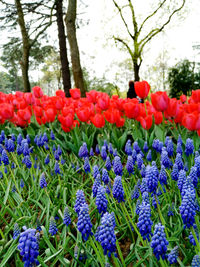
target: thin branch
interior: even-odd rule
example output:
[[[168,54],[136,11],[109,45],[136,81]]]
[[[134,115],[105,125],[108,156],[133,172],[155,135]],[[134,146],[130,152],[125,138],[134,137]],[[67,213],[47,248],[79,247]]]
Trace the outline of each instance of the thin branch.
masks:
[[[133,53],[131,49],[127,43],[125,41],[118,37],[113,36],[114,40],[120,42],[126,47],[129,52],[129,53],[133,59]]]
[[[154,16],[158,11],[165,3],[167,0],[163,0],[158,7],[154,12],[151,13],[153,14],[151,14],[145,18],[141,25],[139,29],[139,33],[140,33],[143,27],[147,20]]]
[[[51,14],[50,12],[51,15],[49,23],[47,23],[47,25],[40,31],[39,31],[33,40],[30,45],[31,48],[37,40],[41,34],[43,34],[46,29],[52,24],[53,10],[54,10],[55,2],[51,8]]]
[[[156,35],[164,29],[166,25],[168,25],[171,20],[171,19],[175,13],[176,13],[182,9],[184,7],[186,0],[183,0],[182,5],[178,8],[172,12],[172,13],[169,17],[167,21],[159,28],[154,29],[147,34],[139,43],[140,46],[141,44],[140,50],[139,52],[141,53],[143,49],[146,44],[147,43]]]
[[[122,20],[126,28],[128,33],[133,40],[134,38],[134,37],[131,33],[126,22],[122,13],[122,10],[116,2],[117,1],[113,0],[114,5],[115,5],[119,12]]]
[[[135,40],[136,36],[138,36],[138,25],[136,20],[134,8],[132,3],[131,0],[128,0],[130,9],[131,9],[132,16],[132,20],[134,28],[134,38]]]

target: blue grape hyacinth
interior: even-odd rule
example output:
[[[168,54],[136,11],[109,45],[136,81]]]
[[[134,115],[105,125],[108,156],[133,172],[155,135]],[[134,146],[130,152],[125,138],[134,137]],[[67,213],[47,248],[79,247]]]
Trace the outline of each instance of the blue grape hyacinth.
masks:
[[[127,163],[126,164],[126,168],[130,176],[131,173],[132,175],[134,171],[134,168],[132,156],[128,156]]]
[[[172,180],[173,180],[177,181],[178,179],[179,173],[179,169],[177,164],[175,163],[173,166],[172,173],[171,171],[171,176]]]
[[[182,159],[182,155],[178,153],[177,153],[175,161],[175,163],[178,167],[179,171],[183,169],[184,167],[183,160]]]
[[[82,146],[80,147],[78,155],[80,158],[84,158],[88,157],[88,153],[87,144],[84,142]]]
[[[79,214],[81,206],[86,203],[84,192],[81,190],[77,190],[76,195],[76,201],[74,207],[75,212],[78,214]]]
[[[195,255],[193,258],[191,265],[191,267],[200,267],[200,256],[199,255]]]
[[[108,173],[106,169],[102,169],[102,181],[103,181],[105,185],[107,185],[109,181],[109,177]]]
[[[16,239],[17,239],[20,234],[20,229],[18,224],[16,222],[14,225],[13,236],[14,241]]]
[[[96,205],[99,213],[102,215],[107,211],[107,207],[108,201],[106,197],[106,192],[104,187],[103,186],[99,186],[98,189],[96,199]]]
[[[20,255],[24,257],[23,258],[24,266],[27,267],[37,265],[39,265],[39,260],[38,262],[37,258],[39,254],[39,247],[36,235],[36,229],[27,229],[25,226],[24,228],[24,232],[20,233],[19,243],[18,248],[20,251]]]
[[[180,212],[183,222],[188,228],[194,225],[195,221],[196,209],[195,204],[195,200],[191,194],[192,193],[188,190],[184,196],[182,200],[181,205],[179,208]]]
[[[9,165],[9,159],[5,149],[3,149],[1,156],[1,160],[4,164],[5,165]]]
[[[97,175],[100,174],[99,168],[98,165],[94,165],[93,168],[93,176],[96,180]]]
[[[161,169],[159,175],[159,179],[160,183],[165,184],[166,186],[167,182],[167,174],[165,170],[165,168],[162,164]]]
[[[96,197],[98,189],[98,188],[101,184],[100,174],[98,174],[94,182],[92,187],[93,197]]]
[[[177,263],[178,253],[178,246],[176,246],[176,248],[175,246],[167,256],[167,258],[170,264],[174,264]]]
[[[120,175],[121,177],[123,170],[123,168],[120,157],[119,156],[115,156],[113,166],[113,170],[116,175]]]
[[[47,187],[47,183],[45,178],[45,174],[43,173],[42,172],[40,179],[40,183],[39,181],[40,185],[41,188]]]
[[[102,146],[101,151],[101,156],[104,161],[105,161],[107,157],[106,146]]]
[[[53,216],[50,218],[49,231],[49,233],[53,236],[57,233],[58,229],[57,230],[56,222]]]
[[[151,150],[149,150],[147,156],[146,157],[147,161],[151,162],[152,160],[152,154]]]
[[[153,166],[148,165],[146,168],[146,172],[145,176],[147,188],[148,188],[148,192],[153,193],[155,193],[157,189],[158,181],[158,177],[156,177],[156,175],[154,173]]]
[[[158,260],[160,260],[160,256],[163,260],[167,257],[166,253],[167,251],[167,247],[169,243],[166,238],[166,236],[164,230],[165,227],[160,223],[159,223],[155,225],[155,230],[152,238],[151,245],[152,249],[153,247],[153,252],[157,259]]]
[[[186,139],[185,152],[186,156],[188,156],[194,153],[194,144],[192,139],[188,138]]]
[[[111,254],[116,251],[116,237],[114,231],[113,219],[113,215],[106,212],[101,219],[101,222],[96,235],[95,236],[97,241],[100,242],[102,247],[104,251],[104,255],[108,255],[108,257],[111,257]]]
[[[84,163],[84,167],[85,173],[90,173],[90,168],[89,159],[90,158],[86,157]]]
[[[92,230],[91,232],[92,226],[89,214],[89,209],[87,204],[85,203],[81,206],[80,211],[78,217],[77,227],[79,231],[82,235],[84,241],[87,241],[90,235],[93,235]]]
[[[151,211],[150,204],[149,204],[144,201],[143,201],[141,205],[139,207],[139,216],[137,226],[139,229],[139,231],[144,240],[146,240],[150,241],[150,237],[152,234],[151,230],[153,223],[151,219]],[[137,203],[138,205],[138,202]]]
[[[105,164],[105,168],[109,171],[110,171],[112,167],[111,163],[110,158],[111,157],[107,156]]]
[[[63,223],[67,226],[71,224],[71,219],[69,214],[69,210],[67,206],[64,211],[64,214]]]
[[[113,193],[113,197],[118,201],[118,203],[125,201],[124,198],[124,191],[121,179],[121,176],[116,176],[114,180],[113,188],[112,193]]]

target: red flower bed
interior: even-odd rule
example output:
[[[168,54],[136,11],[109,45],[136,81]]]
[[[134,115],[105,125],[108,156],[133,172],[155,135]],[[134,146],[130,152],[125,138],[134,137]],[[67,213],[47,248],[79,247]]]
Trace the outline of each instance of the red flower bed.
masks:
[[[18,126],[24,127],[28,125],[32,116],[34,116],[40,125],[49,122],[53,122],[56,118],[61,123],[61,127],[65,132],[69,132],[74,126],[78,125],[82,122],[95,125],[95,127],[100,128],[104,127],[106,121],[119,127],[123,126],[127,118],[139,121],[142,127],[147,130],[151,127],[154,120],[157,125],[163,122],[163,115],[165,120],[172,121],[181,125],[192,131],[197,131],[200,135],[200,90],[192,91],[191,97],[187,100],[186,96],[181,96],[180,100],[173,98],[169,98],[165,92],[157,92],[151,95],[152,105],[148,100],[143,103],[139,103],[138,99],[122,99],[115,95],[110,98],[106,93],[98,92],[93,90],[86,93],[86,98],[81,98],[80,89],[70,89],[71,98],[66,98],[64,92],[60,90],[56,91],[56,96],[50,96],[44,95],[42,89],[37,86],[32,89],[32,93],[17,92],[14,94],[5,94],[0,91],[0,123],[2,124],[7,120]],[[137,82],[137,92],[141,97],[146,98],[150,88],[147,82]]]

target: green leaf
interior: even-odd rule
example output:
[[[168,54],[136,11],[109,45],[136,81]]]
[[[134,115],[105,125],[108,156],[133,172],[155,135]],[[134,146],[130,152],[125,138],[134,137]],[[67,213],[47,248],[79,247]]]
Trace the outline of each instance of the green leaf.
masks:
[[[12,245],[8,248],[7,252],[4,254],[3,259],[3,260],[0,264],[1,267],[5,266],[5,265],[11,257],[16,250],[18,245],[17,243],[16,245],[16,240],[15,240]]]
[[[163,136],[163,129],[160,127],[156,125],[155,126],[155,134],[157,138],[161,141],[165,141],[163,139],[164,134]]]
[[[124,146],[127,139],[127,132],[123,132],[125,133],[119,138],[119,148],[122,150]]]

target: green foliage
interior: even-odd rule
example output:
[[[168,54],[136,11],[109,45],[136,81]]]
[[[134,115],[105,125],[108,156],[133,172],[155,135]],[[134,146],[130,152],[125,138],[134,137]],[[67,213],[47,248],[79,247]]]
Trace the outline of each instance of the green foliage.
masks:
[[[182,94],[188,95],[191,94],[191,91],[200,88],[200,70],[199,66],[197,70],[195,70],[195,65],[194,63],[189,61],[190,60],[183,60],[170,69],[168,75],[168,80],[170,88],[170,97],[174,97],[178,98]]]
[[[99,78],[95,76],[91,76],[86,69],[87,68],[83,68],[84,81],[85,81],[87,91],[95,90],[97,91],[106,92],[109,96],[113,96],[112,95],[114,91],[116,95],[117,86],[113,83],[109,83],[111,82],[107,81],[105,77]]]

